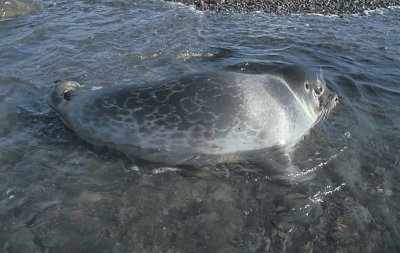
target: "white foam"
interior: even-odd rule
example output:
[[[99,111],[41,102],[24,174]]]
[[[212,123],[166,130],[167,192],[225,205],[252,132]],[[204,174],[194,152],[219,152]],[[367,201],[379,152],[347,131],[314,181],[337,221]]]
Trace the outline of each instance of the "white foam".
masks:
[[[197,52],[191,52],[187,50],[185,52],[178,54],[177,58],[179,59],[183,59],[181,60],[186,61],[192,58],[197,57],[211,57],[215,55],[211,53]]]
[[[337,191],[341,190],[342,187],[345,186],[345,183],[342,183],[342,184],[336,187],[330,186],[331,185],[326,186],[324,190],[320,191],[318,191],[315,195],[314,193],[313,197],[309,199],[314,203],[319,203],[323,202],[323,198],[328,195],[330,195]]]
[[[204,15],[204,11],[203,11],[196,9],[195,5],[187,5],[179,2],[167,1],[162,1],[164,4],[169,5],[170,5],[179,9],[181,9],[188,10],[196,14],[203,15]]]
[[[364,14],[368,16],[372,14],[377,14],[381,15],[385,14],[386,11],[387,13],[387,9],[385,8],[379,8],[375,9],[369,10],[364,10],[363,13]]]
[[[390,6],[387,8],[391,10],[400,9],[400,5],[395,5],[397,6]]]
[[[153,174],[164,174],[170,172],[177,172],[181,170],[179,168],[171,167],[160,167],[158,168],[157,168],[153,170],[152,171]]]

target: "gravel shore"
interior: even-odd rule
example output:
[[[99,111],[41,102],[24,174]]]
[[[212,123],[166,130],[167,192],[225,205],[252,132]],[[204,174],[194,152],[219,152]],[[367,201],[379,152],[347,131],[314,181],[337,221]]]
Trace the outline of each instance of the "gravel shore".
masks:
[[[194,5],[199,10],[207,11],[234,12],[243,12],[262,11],[268,13],[284,14],[299,13],[339,14],[361,13],[367,10],[371,10],[379,8],[386,8],[390,6],[400,6],[400,0],[165,0],[168,1],[178,2],[189,5]]]

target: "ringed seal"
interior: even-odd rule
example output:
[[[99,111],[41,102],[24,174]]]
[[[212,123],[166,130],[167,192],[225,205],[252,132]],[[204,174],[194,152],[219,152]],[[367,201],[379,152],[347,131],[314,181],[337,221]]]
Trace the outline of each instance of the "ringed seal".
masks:
[[[144,160],[170,165],[202,165],[217,161],[219,157],[277,147],[292,147],[322,118],[337,104],[338,96],[328,89],[322,76],[296,65],[288,65],[274,70],[266,74],[248,74],[225,71],[184,76],[178,79],[143,87],[123,85],[83,92],[79,90],[80,86],[77,82],[71,81],[59,82],[48,95],[47,102],[69,128],[76,132],[82,139],[95,145],[107,146]]]
[[[9,0],[6,1],[2,0],[4,1],[0,1],[0,20],[2,19],[6,19],[24,15],[39,7],[34,2],[30,1]]]

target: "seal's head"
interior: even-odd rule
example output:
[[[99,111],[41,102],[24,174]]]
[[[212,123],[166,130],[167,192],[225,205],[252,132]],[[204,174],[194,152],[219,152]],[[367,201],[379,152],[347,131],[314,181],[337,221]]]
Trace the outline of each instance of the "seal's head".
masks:
[[[57,112],[60,112],[65,105],[72,99],[77,90],[81,87],[80,84],[74,81],[57,81],[56,80],[55,85],[50,93],[47,98],[47,102],[50,107]]]
[[[80,84],[74,81],[55,81],[55,85],[52,89],[47,98],[47,103],[60,117],[65,124],[71,129],[73,129],[73,119],[72,115],[76,117],[76,110],[72,109],[71,107],[74,103],[71,104],[75,99],[79,89],[81,86]]]
[[[338,102],[338,98],[337,94],[328,89],[326,82],[321,74],[314,73],[308,70],[303,67],[296,65],[292,65],[283,67],[278,70],[287,83],[292,91],[294,96],[299,100],[299,102],[309,114],[315,115],[318,119],[328,114],[330,110],[334,108]]]

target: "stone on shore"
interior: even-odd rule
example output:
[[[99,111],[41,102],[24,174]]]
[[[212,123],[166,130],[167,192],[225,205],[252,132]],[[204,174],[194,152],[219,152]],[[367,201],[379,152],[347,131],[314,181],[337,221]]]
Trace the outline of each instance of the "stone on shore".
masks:
[[[262,11],[268,13],[285,14],[300,13],[337,14],[343,14],[362,13],[367,10],[372,10],[380,8],[386,8],[390,6],[400,6],[400,0],[165,0],[168,1],[178,2],[189,5],[194,5],[199,10],[207,11],[230,12],[243,12]]]

